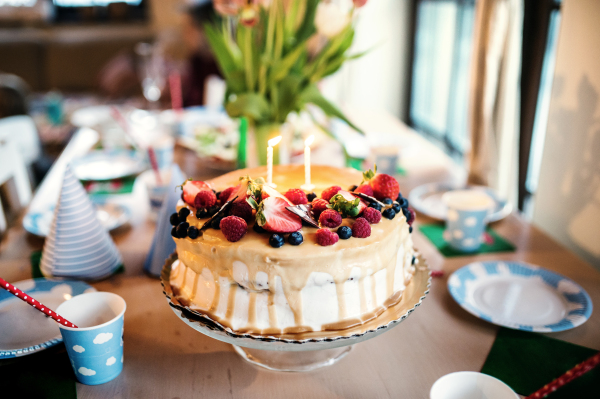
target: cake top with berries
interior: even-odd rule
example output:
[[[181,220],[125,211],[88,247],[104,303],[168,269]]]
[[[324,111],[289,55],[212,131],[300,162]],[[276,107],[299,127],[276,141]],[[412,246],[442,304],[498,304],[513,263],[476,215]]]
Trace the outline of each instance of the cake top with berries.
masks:
[[[413,218],[407,207],[400,207],[399,201],[408,204],[399,194],[394,200],[387,198],[372,203],[367,199],[359,198],[360,185],[370,177],[353,169],[344,169],[325,166],[312,166],[312,175],[315,188],[313,197],[298,189],[304,182],[304,165],[274,166],[273,180],[277,188],[265,187],[259,176],[267,173],[265,167],[233,171],[203,184],[188,182],[184,185],[182,199],[178,205],[178,214],[172,214],[173,235],[182,254],[200,254],[204,249],[198,244],[209,244],[215,258],[231,251],[243,254],[248,259],[255,257],[259,263],[266,259],[277,260],[294,259],[300,254],[305,258],[313,258],[317,261],[324,256],[335,253],[362,258],[373,257],[373,245],[382,246],[380,256],[393,255],[396,245],[385,248],[385,242],[397,242],[399,235],[408,234],[410,228],[406,222]],[[309,202],[304,206],[316,225],[311,226],[286,208]],[[189,184],[191,196],[185,191]],[[386,190],[391,185],[386,182]],[[221,212],[214,215],[222,207]]]

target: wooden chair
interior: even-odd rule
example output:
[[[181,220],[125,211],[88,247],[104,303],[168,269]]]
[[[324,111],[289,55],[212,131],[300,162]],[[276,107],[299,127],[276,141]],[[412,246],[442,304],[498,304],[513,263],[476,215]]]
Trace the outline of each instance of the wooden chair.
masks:
[[[0,139],[0,188],[2,188],[10,209],[18,210],[27,206],[31,199],[32,192],[30,182],[25,164],[20,152],[15,142],[11,140]],[[3,234],[7,229],[8,224],[4,211],[3,197],[0,197],[0,234]]]

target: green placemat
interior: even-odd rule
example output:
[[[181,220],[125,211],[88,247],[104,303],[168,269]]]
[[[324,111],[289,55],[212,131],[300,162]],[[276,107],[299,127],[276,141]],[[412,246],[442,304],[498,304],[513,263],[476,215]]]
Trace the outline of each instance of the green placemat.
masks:
[[[60,344],[56,347],[50,348],[38,353],[22,357],[0,360],[0,374],[1,398],[72,399],[77,399],[76,380],[64,345]]]
[[[440,253],[446,257],[453,257],[458,256],[473,255],[481,253],[508,252],[515,250],[515,246],[500,236],[488,227],[486,230],[489,240],[483,243],[482,244],[479,250],[473,253],[465,253],[454,249],[447,244],[443,237],[443,233],[445,228],[444,225],[434,224],[419,225],[419,230],[433,243]]]
[[[135,176],[107,181],[81,181],[86,191],[90,195],[103,195],[124,194],[128,194],[132,192],[136,176]]]
[[[510,386],[518,393],[526,396],[531,394],[583,361],[585,361],[599,351],[551,338],[540,334],[503,328],[501,327],[481,372],[496,377]],[[547,396],[548,399],[583,399],[600,398],[600,368],[597,367]]]

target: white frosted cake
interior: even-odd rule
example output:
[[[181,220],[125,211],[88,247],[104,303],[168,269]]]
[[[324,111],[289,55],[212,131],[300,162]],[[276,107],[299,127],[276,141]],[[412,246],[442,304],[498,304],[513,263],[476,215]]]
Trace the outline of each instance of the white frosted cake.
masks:
[[[290,334],[310,331],[339,330],[363,323],[375,317],[399,301],[414,272],[413,261],[414,251],[405,210],[390,218],[390,210],[376,221],[370,216],[379,212],[360,210],[361,214],[349,217],[342,212],[341,225],[334,228],[332,222],[321,219],[321,229],[300,223],[293,243],[289,231],[279,233],[271,216],[266,210],[269,201],[257,197],[258,213],[265,212],[266,218],[258,218],[256,208],[243,224],[238,216],[228,216],[234,227],[247,225],[247,231],[241,231],[233,242],[224,218],[220,223],[221,229],[210,228],[199,231],[209,219],[209,209],[201,209],[189,204],[184,185],[184,194],[178,206],[178,215],[172,215],[173,233],[179,259],[172,264],[171,285],[179,301],[192,309],[199,311],[235,331],[263,334]],[[316,196],[331,186],[348,187],[362,183],[363,177],[359,171],[313,165],[312,176]],[[273,175],[276,191],[283,194],[304,184],[304,167],[299,166],[275,166]],[[217,192],[239,185],[241,175],[256,178],[267,175],[265,167],[235,171],[206,183]],[[348,225],[347,233],[358,222],[363,229],[348,239],[340,228]],[[223,203],[241,193],[237,187],[231,196],[224,194]],[[288,210],[291,223],[297,223],[301,220]],[[205,192],[208,204],[212,204],[212,194]],[[196,199],[195,205],[207,204],[201,200]],[[261,224],[263,228],[252,228],[255,223]],[[277,197],[271,189],[269,197]],[[190,233],[176,233],[187,229]],[[301,242],[298,246],[298,232]]]

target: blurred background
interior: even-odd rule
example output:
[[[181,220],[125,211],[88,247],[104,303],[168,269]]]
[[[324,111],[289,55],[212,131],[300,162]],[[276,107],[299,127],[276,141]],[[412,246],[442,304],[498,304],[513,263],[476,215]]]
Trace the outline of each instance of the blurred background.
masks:
[[[346,125],[328,120],[335,144],[317,140],[314,162],[365,167],[375,162],[382,147],[395,147],[395,173],[406,190],[428,182],[470,183],[490,186],[526,218],[590,262],[600,267],[600,120],[598,101],[600,86],[600,2],[588,0],[371,0],[356,13],[353,52],[369,51],[364,57],[345,63],[340,70],[319,83],[320,92],[366,132],[366,142]],[[25,115],[33,122],[34,136],[34,152],[23,155],[32,189],[36,187],[75,134],[84,127],[100,131],[104,147],[117,147],[119,139],[109,133],[117,129],[163,129],[176,137],[178,145],[195,151],[179,163],[187,176],[213,175],[236,168],[236,137],[226,136],[233,127],[221,119],[225,85],[203,31],[203,24],[216,18],[211,2],[174,0],[0,0],[0,133],[3,119]],[[301,114],[292,123],[299,140],[291,140],[289,162],[301,162],[302,140],[306,134]],[[199,133],[208,118],[219,119],[217,130],[228,139],[212,141]],[[4,187],[2,204],[11,224],[19,217],[9,206],[15,201]],[[127,121],[125,126],[112,118],[106,106],[118,106]],[[199,120],[189,113],[182,117],[167,111],[181,107],[186,111],[201,106]]]

